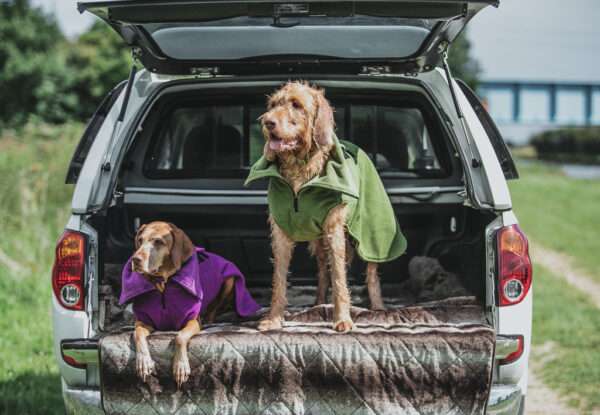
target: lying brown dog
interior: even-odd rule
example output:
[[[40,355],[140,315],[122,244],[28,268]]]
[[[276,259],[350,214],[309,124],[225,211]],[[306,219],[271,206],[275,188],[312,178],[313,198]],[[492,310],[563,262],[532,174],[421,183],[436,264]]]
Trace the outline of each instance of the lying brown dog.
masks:
[[[359,256],[367,262],[366,281],[372,309],[384,309],[376,263],[392,260],[404,252],[406,241],[400,231],[391,204],[375,168],[366,154],[352,143],[339,141],[335,135],[333,111],[322,91],[302,82],[289,82],[269,97],[267,112],[261,116],[265,144],[263,157],[253,165],[246,183],[261,178],[270,178],[268,195],[272,245],[274,261],[273,288],[270,312],[259,324],[260,331],[281,328],[286,303],[286,283],[289,265],[296,242],[308,241],[311,252],[316,256],[318,264],[317,304],[324,303],[331,282],[334,311],[333,329],[342,332],[352,330],[353,324],[350,315],[350,297],[347,283],[346,268],[352,256],[346,253],[351,251],[347,236],[351,236]]]
[[[243,276],[235,265],[221,257],[194,246],[188,236],[173,224],[164,222],[152,222],[139,228],[135,238],[136,251],[123,269],[120,303],[133,302],[133,310],[136,318],[135,327],[136,369],[139,376],[143,381],[154,372],[154,363],[150,355],[147,337],[153,330],[170,331],[178,331],[175,340],[175,350],[172,368],[174,378],[179,388],[188,378],[191,371],[187,350],[190,339],[201,330],[200,316],[206,323],[211,323],[217,314],[233,305],[240,316],[248,316],[260,309],[246,290]]]

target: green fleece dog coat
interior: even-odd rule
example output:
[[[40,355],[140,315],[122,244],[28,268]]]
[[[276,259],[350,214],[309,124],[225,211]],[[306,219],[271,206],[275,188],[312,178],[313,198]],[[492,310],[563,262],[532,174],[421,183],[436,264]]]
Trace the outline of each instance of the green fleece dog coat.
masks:
[[[398,224],[390,201],[375,167],[365,152],[350,142],[341,141],[334,137],[334,146],[322,175],[314,178],[303,185],[296,194],[279,172],[277,163],[269,161],[263,156],[253,165],[244,185],[261,178],[269,178],[268,201],[270,213],[277,224],[291,239],[297,242],[317,240],[322,236],[323,224],[331,209],[343,203],[348,206],[347,229],[354,240],[357,252],[363,260],[373,262],[385,262],[395,259],[405,252],[407,244]]]

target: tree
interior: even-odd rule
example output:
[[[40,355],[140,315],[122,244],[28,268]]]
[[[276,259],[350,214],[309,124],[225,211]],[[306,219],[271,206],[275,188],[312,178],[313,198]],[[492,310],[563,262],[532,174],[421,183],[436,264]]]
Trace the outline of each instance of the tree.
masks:
[[[463,31],[455,41],[453,42],[448,54],[448,62],[454,77],[461,79],[467,83],[471,88],[476,89],[480,72],[480,68],[478,63],[470,54],[471,45],[469,40],[468,40],[466,31]]]
[[[56,45],[65,41],[56,22],[52,17],[45,14],[38,8],[32,8],[27,0],[15,0],[8,3],[0,3],[0,85],[0,125],[20,125],[33,115],[52,122],[64,122],[76,106],[77,98],[69,89],[69,74],[64,64],[64,55],[56,52]]]
[[[72,87],[73,92],[78,96],[79,104],[74,116],[80,119],[84,119],[90,116],[99,104],[104,96],[121,81],[127,78],[132,62],[129,50],[119,36],[103,22],[96,22],[89,30],[83,34],[73,43],[68,45],[67,60],[67,65],[74,73],[74,81]]]

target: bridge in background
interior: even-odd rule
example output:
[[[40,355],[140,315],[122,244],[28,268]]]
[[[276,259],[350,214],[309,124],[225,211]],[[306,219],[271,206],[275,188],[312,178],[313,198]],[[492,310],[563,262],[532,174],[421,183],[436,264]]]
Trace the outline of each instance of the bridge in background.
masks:
[[[479,84],[478,94],[485,101],[492,116],[498,125],[506,140],[516,144],[526,144],[532,135],[545,130],[566,126],[577,126],[600,125],[600,84],[572,83],[559,83],[508,81],[484,81]]]

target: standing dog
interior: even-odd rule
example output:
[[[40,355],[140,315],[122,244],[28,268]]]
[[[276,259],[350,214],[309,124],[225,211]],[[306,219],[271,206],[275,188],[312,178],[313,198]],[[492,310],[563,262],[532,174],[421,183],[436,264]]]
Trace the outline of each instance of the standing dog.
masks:
[[[260,308],[247,291],[244,282],[244,277],[235,265],[221,257],[194,246],[188,236],[180,229],[172,224],[164,222],[153,222],[140,227],[135,238],[136,251],[124,267],[122,276],[121,305],[133,301],[133,310],[136,318],[135,325],[136,369],[139,377],[144,381],[154,370],[154,363],[150,355],[147,338],[153,330],[170,331],[178,331],[175,340],[175,351],[172,368],[174,378],[179,388],[187,380],[191,371],[187,350],[190,339],[201,330],[200,315],[208,323],[212,323],[217,313],[233,305],[240,316],[249,316]]]
[[[260,117],[265,140],[264,154],[252,167],[246,183],[261,178],[270,178],[268,196],[274,268],[272,300],[269,314],[260,321],[259,331],[281,328],[286,303],[286,278],[295,243],[308,240],[310,251],[316,256],[318,264],[317,304],[325,303],[330,281],[334,306],[334,330],[341,332],[350,331],[353,326],[350,314],[350,298],[347,282],[346,269],[349,258],[347,236],[351,236],[359,256],[367,262],[366,281],[372,309],[384,309],[376,263],[389,261],[401,255],[407,246],[397,222],[391,204],[376,170],[368,156],[352,143],[338,141],[334,133],[333,111],[323,91],[301,82],[289,82],[268,98],[268,111]]]

